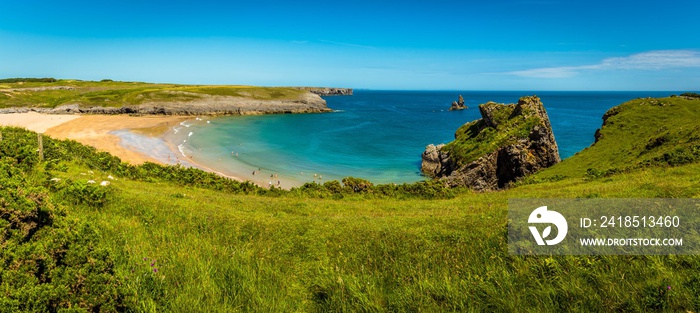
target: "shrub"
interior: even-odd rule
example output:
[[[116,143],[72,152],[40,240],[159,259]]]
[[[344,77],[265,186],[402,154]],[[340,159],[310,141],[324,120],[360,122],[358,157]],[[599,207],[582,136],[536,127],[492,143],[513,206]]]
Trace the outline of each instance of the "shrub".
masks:
[[[52,83],[58,81],[54,78],[7,78],[5,79],[0,79],[0,83],[8,83],[27,82],[47,82]]]
[[[54,312],[66,309],[89,311],[125,311],[127,298],[121,282],[115,275],[113,260],[108,250],[98,245],[99,241],[96,233],[89,223],[66,218],[63,210],[51,201],[48,190],[28,178],[28,172],[15,165],[16,160],[8,157],[0,157],[0,241],[0,284],[0,312]]]
[[[342,182],[344,186],[344,189],[355,193],[359,193],[366,192],[370,191],[373,184],[367,180],[359,178],[349,177],[345,177],[347,178],[343,178]]]
[[[79,180],[72,183],[66,188],[65,193],[70,202],[77,204],[85,204],[94,207],[103,207],[107,202],[108,195],[111,188],[108,186],[102,186],[95,183],[88,183],[88,181]]]
[[[342,193],[343,189],[342,185],[336,180],[331,180],[333,181],[328,181],[323,184],[323,187],[329,191],[333,193]]]

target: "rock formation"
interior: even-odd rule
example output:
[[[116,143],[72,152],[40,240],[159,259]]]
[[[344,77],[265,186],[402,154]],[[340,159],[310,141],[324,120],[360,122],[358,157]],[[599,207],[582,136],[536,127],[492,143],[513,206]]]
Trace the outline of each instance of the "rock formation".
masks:
[[[346,95],[353,95],[353,88],[341,88],[319,87],[298,87],[298,89],[305,90],[311,92],[320,96],[325,96]]]
[[[595,141],[594,143],[596,143],[602,139],[603,135],[600,128],[604,127],[608,124],[608,119],[613,116],[617,115],[620,111],[620,108],[621,107],[617,106],[610,109],[604,114],[602,118],[603,122],[601,127],[597,129],[594,135]]]
[[[462,95],[459,95],[458,101],[453,101],[451,105],[450,111],[455,110],[461,110],[469,108],[465,105]]]
[[[557,144],[554,138],[549,119],[540,99],[535,96],[521,98],[517,104],[504,105],[491,102],[479,106],[482,118],[464,125],[456,132],[454,141],[446,145],[428,145],[422,156],[421,170],[425,175],[442,181],[449,186],[466,186],[475,190],[493,190],[502,188],[522,177],[560,162]]]

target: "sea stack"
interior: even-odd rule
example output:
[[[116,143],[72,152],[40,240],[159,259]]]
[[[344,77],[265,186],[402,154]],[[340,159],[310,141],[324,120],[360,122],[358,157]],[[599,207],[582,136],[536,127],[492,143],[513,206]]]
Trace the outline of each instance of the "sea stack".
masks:
[[[469,108],[465,105],[462,95],[459,95],[459,97],[457,101],[453,101],[451,105],[450,111],[457,110],[461,110]]]
[[[455,134],[455,140],[445,145],[428,145],[422,156],[421,170],[425,175],[439,180],[452,187],[464,186],[477,190],[494,190],[504,188],[518,179],[560,162],[560,157],[549,119],[541,101],[537,96],[521,97],[517,104],[500,104],[492,102],[479,105],[482,118],[468,123],[459,128]]]

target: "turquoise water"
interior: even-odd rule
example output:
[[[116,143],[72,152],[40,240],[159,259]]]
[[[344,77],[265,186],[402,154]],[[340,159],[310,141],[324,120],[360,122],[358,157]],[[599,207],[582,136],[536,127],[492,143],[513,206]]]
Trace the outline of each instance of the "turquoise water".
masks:
[[[504,103],[515,103],[520,96],[536,94],[541,98],[549,115],[562,158],[568,157],[593,143],[595,130],[601,126],[601,117],[609,108],[635,98],[667,96],[674,92],[599,92],[425,91],[374,91],[356,90],[354,96],[337,96],[324,98],[334,113],[250,116],[233,116],[189,121],[179,128],[176,141],[186,155],[190,155],[198,162],[223,173],[253,180],[263,184],[280,181],[283,186],[295,186],[307,181],[315,181],[339,180],[347,176],[362,177],[376,183],[402,183],[423,180],[419,170],[422,153],[426,145],[450,142],[457,128],[465,123],[479,118],[478,104],[493,101]],[[450,104],[461,94],[470,108],[462,111],[448,111]]]

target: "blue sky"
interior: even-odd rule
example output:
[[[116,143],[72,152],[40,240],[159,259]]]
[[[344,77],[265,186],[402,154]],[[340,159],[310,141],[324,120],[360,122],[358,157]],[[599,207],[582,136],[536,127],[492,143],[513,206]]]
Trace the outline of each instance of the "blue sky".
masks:
[[[85,1],[79,0],[51,1],[2,1],[0,13],[0,77],[51,77],[96,80],[107,78],[118,80],[205,84],[295,85],[332,86],[377,89],[516,90],[700,90],[700,25],[697,21],[700,4],[698,0],[638,1],[598,1],[501,0],[483,1],[245,1],[154,1],[140,0]]]

